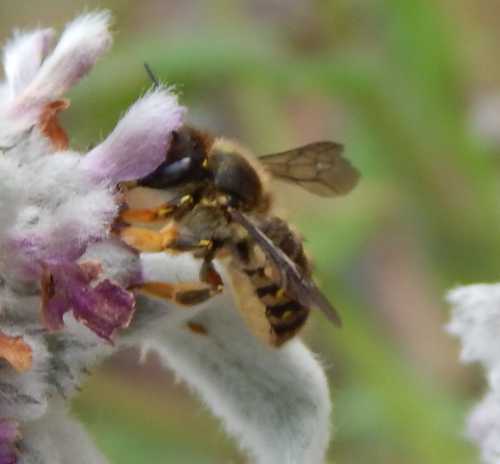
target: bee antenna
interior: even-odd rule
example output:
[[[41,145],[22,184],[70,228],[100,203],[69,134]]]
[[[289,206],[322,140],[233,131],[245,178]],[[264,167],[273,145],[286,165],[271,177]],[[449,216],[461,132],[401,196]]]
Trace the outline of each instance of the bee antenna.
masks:
[[[152,70],[148,63],[144,62],[144,67],[151,81],[153,82],[154,88],[156,88],[160,87],[160,82],[155,74]]]

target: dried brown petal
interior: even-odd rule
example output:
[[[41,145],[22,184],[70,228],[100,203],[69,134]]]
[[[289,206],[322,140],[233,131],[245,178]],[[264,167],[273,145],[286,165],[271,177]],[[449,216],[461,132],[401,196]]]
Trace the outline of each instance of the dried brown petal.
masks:
[[[69,140],[67,135],[58,120],[58,113],[68,108],[70,104],[69,100],[65,99],[62,99],[51,102],[45,106],[39,121],[39,126],[42,133],[49,138],[56,149],[61,150],[67,149],[69,145]]]
[[[24,372],[32,368],[32,351],[29,345],[24,342],[20,336],[12,337],[0,332],[0,357],[6,360],[10,364],[19,372]]]

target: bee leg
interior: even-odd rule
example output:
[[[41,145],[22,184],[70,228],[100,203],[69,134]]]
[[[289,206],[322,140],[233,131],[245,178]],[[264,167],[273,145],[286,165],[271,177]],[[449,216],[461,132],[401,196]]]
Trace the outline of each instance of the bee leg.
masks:
[[[201,282],[208,284],[217,293],[222,291],[223,287],[223,280],[213,264],[213,260],[217,251],[221,247],[221,243],[217,243],[210,239],[197,240],[187,235],[180,235],[175,239],[171,245],[171,249],[178,251],[192,251],[196,257],[203,259],[199,274]]]
[[[141,227],[130,226],[124,227],[118,231],[120,238],[131,247],[142,252],[159,252],[163,251],[180,252],[193,252],[204,257],[213,247],[213,241],[209,239],[205,239],[201,240],[190,235],[184,231],[180,231],[178,226],[175,222],[171,222],[161,229],[159,231]]]
[[[215,268],[213,262],[213,256],[208,256],[204,258],[200,271],[200,280],[210,285],[214,290],[221,291],[223,287],[223,282],[222,278]]]
[[[221,292],[224,285],[222,278],[215,268],[213,261],[218,249],[223,245],[220,243],[214,245],[212,241],[212,246],[207,251],[203,258],[203,262],[200,269],[200,280],[212,286],[211,287]]]
[[[178,226],[174,223],[170,223],[159,231],[131,226],[123,228],[119,233],[122,240],[132,247],[143,252],[152,252],[171,251],[175,252],[190,251],[201,251],[209,254],[213,248],[213,240],[198,240],[185,234],[180,234]],[[222,288],[222,280],[217,272],[210,262],[206,281],[189,283],[146,282],[135,289],[150,295],[171,301],[182,306],[192,306],[202,303],[221,292]]]
[[[129,226],[124,228],[119,232],[122,240],[132,247],[142,252],[181,251],[210,250],[213,245],[211,240],[196,240],[188,236],[180,234],[178,226],[174,223],[170,223],[159,231]],[[136,287],[137,290],[152,296],[168,300],[182,306],[193,306],[204,302],[222,291],[222,286],[211,282],[195,282],[171,283],[150,281]],[[215,270],[212,279],[222,280]]]
[[[213,297],[219,292],[204,283],[198,282],[189,282],[173,283],[149,281],[134,288],[142,293],[150,296],[167,300],[181,306],[191,307],[202,303]]]
[[[195,256],[203,259],[202,265],[199,272],[200,281],[210,285],[214,291],[219,292],[223,290],[223,283],[222,278],[213,265],[213,260],[217,251],[221,245],[220,243],[214,243],[214,241],[210,239],[199,240],[189,236],[189,235],[184,234],[176,237],[174,241],[170,244],[170,249],[178,251],[189,251],[194,252]]]
[[[195,322],[189,321],[186,325],[189,330],[193,333],[204,336],[208,335],[208,332],[204,325]]]
[[[156,208],[130,209],[126,209],[120,213],[120,219],[127,223],[134,223],[138,222],[143,223],[151,223],[165,220],[182,211],[189,211],[194,205],[194,198],[192,194],[187,194],[162,204]]]
[[[118,231],[120,238],[131,247],[141,252],[160,252],[166,250],[168,250],[175,241],[178,235],[178,228],[175,223],[171,223],[159,231],[138,227],[131,226],[125,227]]]

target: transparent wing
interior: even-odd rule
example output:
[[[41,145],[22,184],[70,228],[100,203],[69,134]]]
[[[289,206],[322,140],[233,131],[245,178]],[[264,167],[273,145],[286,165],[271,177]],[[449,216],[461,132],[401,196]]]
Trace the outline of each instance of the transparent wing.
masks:
[[[256,226],[243,214],[239,211],[233,208],[229,208],[228,211],[232,219],[243,227],[273,263],[279,271],[281,279],[280,286],[285,289],[289,296],[295,299],[306,307],[319,309],[325,314],[327,318],[337,326],[341,326],[341,320],[336,310],[318,288],[313,281],[302,274],[296,264],[279,248]]]
[[[327,197],[348,194],[356,185],[360,176],[358,171],[347,159],[342,156],[343,146],[334,142],[325,141],[313,143],[283,152],[260,157],[259,159],[274,176],[289,182],[296,184],[317,195]]]

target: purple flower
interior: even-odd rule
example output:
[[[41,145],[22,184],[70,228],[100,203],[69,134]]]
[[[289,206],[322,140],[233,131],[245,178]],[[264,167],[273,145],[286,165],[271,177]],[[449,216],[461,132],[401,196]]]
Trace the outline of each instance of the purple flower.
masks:
[[[81,321],[100,337],[110,341],[113,334],[117,329],[127,327],[131,320],[133,314],[135,301],[133,295],[108,279],[103,280],[95,285],[92,284],[98,277],[101,271],[99,263],[81,263],[62,262],[57,264],[47,265],[42,282],[42,313],[46,326],[52,330],[60,330],[63,326],[63,315],[71,309],[76,319]]]
[[[0,198],[0,268],[13,278],[25,282],[42,281],[43,299],[42,312],[47,328],[55,330],[62,328],[65,314],[69,311],[102,338],[110,340],[115,330],[127,326],[133,314],[134,296],[114,281],[107,280],[97,268],[89,275],[89,266],[79,262],[89,245],[107,241],[119,211],[119,183],[143,177],[158,167],[165,158],[172,133],[181,126],[185,110],[178,105],[176,96],[167,88],[159,88],[146,94],[132,106],[105,140],[84,156],[68,150],[68,137],[57,121],[57,113],[70,105],[63,95],[86,74],[112,43],[109,28],[110,16],[107,11],[82,15],[68,25],[53,51],[49,53],[53,30],[47,29],[17,35],[8,43],[4,55],[6,82],[0,100],[0,146],[12,146],[7,156],[0,156],[4,199]],[[130,269],[130,280],[140,274],[140,269]]]
[[[131,107],[106,140],[89,152],[82,160],[81,164],[82,168],[87,170],[95,181],[108,183],[113,185],[125,181],[134,180],[145,176],[155,170],[164,161],[172,132],[178,129],[182,124],[185,109],[178,105],[176,96],[164,89],[150,92]]]
[[[145,95],[124,116],[109,137],[86,155],[68,150],[69,138],[58,123],[56,114],[68,106],[63,94],[90,70],[111,42],[108,12],[86,14],[69,24],[52,53],[49,49],[53,33],[50,29],[15,35],[4,50],[5,82],[0,82],[0,275],[1,282],[0,356],[16,370],[6,367],[2,372],[0,406],[4,419],[0,419],[0,464],[69,462],[85,464],[106,462],[82,428],[69,417],[65,401],[78,389],[89,369],[120,346],[140,345],[146,349],[151,348],[193,388],[257,462],[323,462],[329,439],[330,401],[326,378],[319,362],[297,339],[278,349],[270,349],[254,337],[236,309],[229,276],[223,262],[216,263],[227,284],[220,295],[188,311],[160,298],[140,298],[141,311],[116,345],[95,342],[98,337],[110,341],[117,330],[128,326],[134,313],[135,297],[128,289],[145,282],[191,282],[199,279],[199,261],[189,253],[171,257],[162,253],[137,255],[114,235],[122,197],[119,183],[147,176],[165,159],[172,133],[181,126],[184,112],[169,89],[161,87]],[[40,327],[39,304],[46,328],[65,331],[54,335]],[[18,423],[26,432],[18,451]]]
[[[6,45],[4,49],[4,63],[5,71],[9,88],[10,97],[12,98],[21,93],[34,78],[49,50],[54,36],[54,31],[51,29],[41,29],[25,33],[16,32],[11,40]]]
[[[45,105],[59,99],[84,76],[90,71],[100,56],[108,50],[112,42],[111,35],[109,31],[110,14],[106,11],[81,16],[68,24],[53,52],[45,60],[53,34],[50,29],[37,31],[33,33],[19,36],[14,38],[7,47],[4,63],[7,78],[11,91],[11,103],[8,109],[9,115],[38,118]]]
[[[16,464],[18,454],[15,445],[16,442],[19,438],[19,432],[17,423],[15,421],[7,419],[0,419],[0,464]]]

